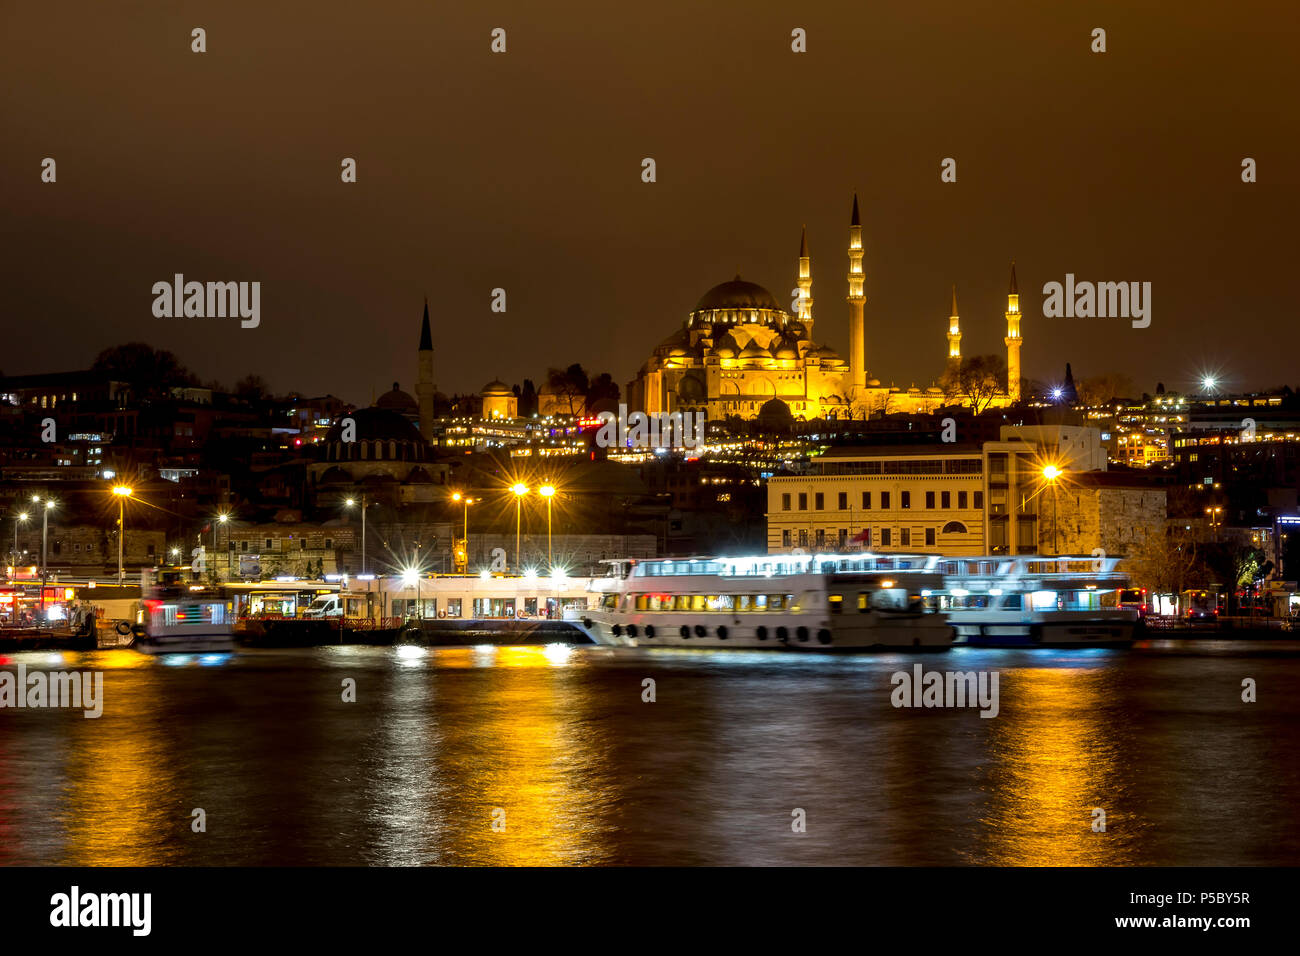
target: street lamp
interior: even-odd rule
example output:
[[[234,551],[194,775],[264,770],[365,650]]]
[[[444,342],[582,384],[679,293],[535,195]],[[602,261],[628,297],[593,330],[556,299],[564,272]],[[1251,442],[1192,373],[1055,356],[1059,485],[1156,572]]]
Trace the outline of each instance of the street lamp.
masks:
[[[1063,469],[1053,464],[1047,464],[1042,471],[1042,475],[1052,488],[1053,514],[1053,553],[1059,556],[1058,524],[1056,483],[1063,473]]]
[[[11,564],[16,569],[18,562],[18,536],[19,524],[26,521],[28,517],[27,512],[20,512],[15,516],[14,525],[14,546],[13,553],[11,557]]]
[[[1217,527],[1222,524],[1222,514],[1223,510],[1222,506],[1205,507],[1205,512],[1209,517],[1210,525],[1212,532],[1212,541],[1217,544]]]
[[[551,484],[545,484],[538,489],[540,494],[546,499],[547,511],[547,525],[548,531],[547,535],[548,545],[548,570],[553,569],[552,548],[552,500],[557,490]]]
[[[213,563],[212,568],[213,580],[217,579],[217,571],[216,556],[218,545],[218,525],[224,525],[229,519],[229,513],[218,513],[213,523]],[[228,563],[228,579],[230,568]]]
[[[463,504],[463,542],[466,570],[468,559],[468,507],[476,502],[476,500],[458,491],[452,494],[452,500]]]
[[[367,501],[363,493],[360,500],[361,518],[361,575],[366,574],[366,519]],[[356,503],[355,499],[347,498],[344,504],[345,508],[353,507]]]
[[[521,519],[521,507],[522,497],[526,495],[530,490],[524,483],[520,482],[513,485],[510,490],[514,493],[516,505],[516,550],[515,573],[519,573],[520,563]]]
[[[119,500],[119,513],[118,582],[119,586],[124,585],[124,539],[125,535],[124,514],[125,500],[133,495],[133,489],[127,486],[121,485],[112,488],[112,492]]]
[[[46,585],[48,578],[47,560],[48,546],[48,512],[56,505],[53,500],[47,498],[43,500],[44,506],[42,510],[42,531],[41,584],[40,615],[43,622],[45,617],[45,608],[44,610]],[[34,494],[31,501],[38,504],[42,503],[42,499]]]

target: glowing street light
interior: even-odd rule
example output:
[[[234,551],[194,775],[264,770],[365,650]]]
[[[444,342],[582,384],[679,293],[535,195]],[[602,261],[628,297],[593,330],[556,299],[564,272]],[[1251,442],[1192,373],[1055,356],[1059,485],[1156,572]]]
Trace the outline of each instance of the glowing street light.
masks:
[[[361,518],[361,575],[366,574],[366,519],[367,503],[364,493],[360,498]],[[344,508],[352,508],[357,502],[352,498],[347,498],[344,503]]]
[[[57,505],[51,498],[42,499],[39,495],[33,495],[32,500],[35,505],[43,502],[42,517],[41,593],[40,606],[40,615],[43,622],[45,617],[45,612],[44,608],[46,585],[48,578],[47,556],[48,552],[48,519],[49,511]]]
[[[118,567],[118,586],[124,585],[124,540],[125,536],[124,513],[125,500],[133,495],[133,489],[124,485],[120,485],[112,487],[112,492],[119,500]]]
[[[1204,376],[1201,383],[1203,388],[1208,392],[1212,392],[1217,386],[1217,381],[1215,377],[1211,376]]]
[[[453,493],[451,497],[453,501],[462,503],[463,507],[463,538],[464,558],[461,563],[467,568],[468,554],[468,507],[476,502],[476,500],[458,491]]]
[[[1058,524],[1057,505],[1056,484],[1063,473],[1063,469],[1054,464],[1048,464],[1041,470],[1044,478],[1052,488],[1053,516],[1053,553],[1059,555],[1060,551],[1058,536]]]
[[[516,550],[515,573],[519,572],[520,560],[521,520],[521,505],[522,499],[530,490],[526,484],[519,482],[511,486],[511,490],[515,496],[516,508]]]
[[[540,495],[545,498],[547,507],[547,525],[548,531],[547,535],[548,545],[548,569],[553,567],[552,550],[552,501],[556,491],[555,487],[548,483],[542,486],[538,490]]]
[[[11,559],[11,564],[16,568],[18,561],[18,532],[20,523],[26,521],[28,517],[27,512],[20,512],[15,516],[14,525],[14,547]]]

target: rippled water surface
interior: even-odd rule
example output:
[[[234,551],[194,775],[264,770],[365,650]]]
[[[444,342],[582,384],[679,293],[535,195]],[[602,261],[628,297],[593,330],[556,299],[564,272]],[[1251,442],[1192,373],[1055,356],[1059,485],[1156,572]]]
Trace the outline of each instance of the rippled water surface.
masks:
[[[1291,864],[1300,864],[1300,657],[1295,643],[1162,642],[1124,651],[953,651],[947,654],[851,656],[591,648],[337,648],[245,652],[225,657],[154,659],[129,651],[9,654],[2,669],[103,669],[105,705],[100,720],[69,710],[0,709],[0,864],[890,864]],[[891,706],[891,673],[924,669],[998,672],[999,714],[983,720],[976,709],[908,709]],[[1257,681],[1258,703],[1241,702],[1244,678]],[[1093,832],[1094,807],[1106,811],[1106,832]],[[194,808],[206,813],[206,832],[192,832]],[[356,681],[356,703],[342,701],[344,680]],[[791,829],[797,809],[806,817],[806,833]],[[654,703],[643,702],[645,679],[654,680]]]

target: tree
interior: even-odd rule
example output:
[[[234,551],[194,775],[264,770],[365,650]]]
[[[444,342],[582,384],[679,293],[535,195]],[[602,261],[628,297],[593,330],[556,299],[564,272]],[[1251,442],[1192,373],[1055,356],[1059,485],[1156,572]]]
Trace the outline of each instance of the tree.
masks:
[[[253,402],[260,401],[271,397],[268,384],[261,376],[254,374],[248,374],[235,383],[234,393],[238,398]]]
[[[977,415],[989,407],[995,397],[1006,389],[1007,369],[1005,360],[996,355],[982,355],[963,359],[956,368],[948,368],[939,382],[947,399],[959,398],[971,407],[972,412]]]
[[[167,395],[173,387],[199,385],[199,379],[183,365],[174,353],[164,350],[157,350],[144,343],[132,342],[102,350],[92,364],[92,370],[128,384],[136,395],[142,398],[154,398]]]
[[[1198,548],[1190,533],[1181,529],[1163,534],[1148,534],[1138,542],[1123,563],[1135,586],[1145,587],[1153,594],[1178,594],[1194,585],[1198,568]]]
[[[1107,373],[1083,379],[1079,382],[1078,389],[1080,400],[1086,406],[1097,406],[1105,404],[1116,398],[1130,398],[1136,394],[1136,387],[1130,377],[1119,373]]]
[[[547,388],[554,396],[554,400],[561,413],[576,416],[585,410],[588,381],[586,373],[582,370],[580,365],[573,365],[566,370],[548,369]]]
[[[617,403],[621,394],[620,388],[608,372],[603,372],[590,381],[586,396],[588,409],[600,401],[607,400]]]

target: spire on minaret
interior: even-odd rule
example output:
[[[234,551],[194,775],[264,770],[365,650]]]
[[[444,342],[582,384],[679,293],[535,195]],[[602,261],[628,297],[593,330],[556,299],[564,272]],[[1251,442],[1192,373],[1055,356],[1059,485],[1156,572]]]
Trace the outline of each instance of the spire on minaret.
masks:
[[[424,308],[421,332],[419,346],[419,351],[432,351],[431,330],[430,325],[427,295],[424,302]]]
[[[424,306],[417,360],[416,396],[418,405],[421,435],[428,441],[432,441],[434,434],[434,396],[436,389],[434,382],[434,359],[427,297],[426,295]]]
[[[1011,274],[1009,294],[1018,296],[1018,291],[1015,267],[1015,260],[1013,259],[1011,263]]]
[[[960,365],[961,357],[960,346],[961,336],[958,309],[954,284],[952,288],[951,310],[949,320],[949,330],[947,335],[948,345],[947,362],[950,367],[955,368]]]
[[[813,303],[811,291],[812,282],[810,260],[805,225],[802,232],[797,278],[797,287],[799,295],[796,310],[797,319],[804,325],[809,341],[812,337],[813,313],[812,307]]]
[[[856,192],[854,193],[851,222],[851,226],[860,226],[860,221],[858,203],[858,198]]]

